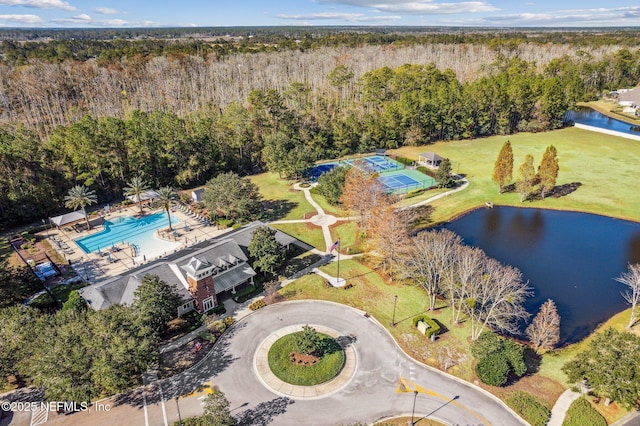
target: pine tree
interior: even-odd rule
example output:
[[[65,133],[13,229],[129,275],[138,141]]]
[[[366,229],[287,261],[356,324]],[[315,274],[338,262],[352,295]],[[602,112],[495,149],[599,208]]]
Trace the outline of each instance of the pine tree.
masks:
[[[512,180],[513,166],[513,153],[510,141],[506,141],[500,151],[494,167],[493,179],[499,186],[499,192],[503,193],[506,185]]]
[[[518,179],[516,183],[516,187],[521,196],[521,202],[525,201],[531,194],[535,185],[535,181],[536,177],[535,169],[533,164],[534,160],[533,155],[527,154],[523,163],[519,169],[519,174]]]
[[[540,194],[543,199],[555,187],[556,181],[558,175],[559,167],[556,148],[552,145],[551,145],[546,148],[545,154],[544,152],[538,171],[538,176],[540,184]]]
[[[538,354],[542,348],[548,351],[553,349],[558,344],[560,337],[560,317],[557,311],[557,307],[552,299],[549,299],[541,306],[540,310],[526,330],[526,333],[534,347],[535,350]]]

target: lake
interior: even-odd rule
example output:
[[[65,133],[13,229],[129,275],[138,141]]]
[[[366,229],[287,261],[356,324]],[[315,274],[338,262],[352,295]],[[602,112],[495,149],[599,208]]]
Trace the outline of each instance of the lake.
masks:
[[[628,288],[613,279],[627,269],[627,264],[640,262],[640,224],[596,215],[572,212],[496,206],[492,209],[484,208],[469,213],[444,226],[460,235],[467,244],[481,248],[490,256],[502,262],[519,268],[535,293],[524,306],[534,316],[543,302],[550,297],[556,302],[561,319],[561,344],[571,343],[581,340],[593,331],[597,325],[629,306],[619,292]]]
[[[629,124],[622,121],[611,118],[597,111],[587,107],[576,107],[576,109],[567,111],[565,115],[565,121],[573,121],[576,123],[588,125],[629,134],[640,136],[640,131],[630,130],[634,125]]]

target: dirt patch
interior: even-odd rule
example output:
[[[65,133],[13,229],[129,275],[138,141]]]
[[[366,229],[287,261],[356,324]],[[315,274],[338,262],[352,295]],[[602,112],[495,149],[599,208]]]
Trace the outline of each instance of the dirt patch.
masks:
[[[172,376],[186,370],[204,358],[214,346],[213,342],[199,338],[197,338],[180,347],[160,354],[160,367],[158,372],[159,378],[164,378]],[[197,344],[201,345],[197,351]]]
[[[289,360],[293,363],[300,366],[308,366],[313,365],[319,362],[320,358],[316,356],[309,354],[302,354],[295,352],[291,352],[289,355]]]

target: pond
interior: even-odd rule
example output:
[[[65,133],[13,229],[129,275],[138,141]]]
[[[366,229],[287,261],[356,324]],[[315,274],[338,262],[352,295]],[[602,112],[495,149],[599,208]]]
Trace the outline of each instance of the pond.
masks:
[[[640,125],[640,121],[636,126],[609,117],[597,111],[587,107],[576,107],[576,109],[567,111],[565,115],[565,121],[573,121],[576,123],[582,124],[634,135],[640,136],[640,131],[631,129],[639,125]]]
[[[561,319],[561,344],[576,342],[587,336],[600,323],[628,307],[620,292],[627,288],[613,279],[627,269],[627,264],[640,262],[640,224],[606,217],[582,213],[509,207],[495,207],[491,209],[478,209],[444,226],[462,237],[467,244],[482,248],[490,256],[502,262],[519,268],[535,292],[526,304],[527,310],[535,316],[544,300],[551,298],[556,302]]]

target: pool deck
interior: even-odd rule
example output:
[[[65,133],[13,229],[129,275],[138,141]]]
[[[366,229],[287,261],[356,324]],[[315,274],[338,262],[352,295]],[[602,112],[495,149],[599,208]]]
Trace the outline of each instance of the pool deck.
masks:
[[[156,259],[179,251],[203,241],[217,237],[232,230],[232,228],[219,229],[215,226],[207,226],[179,209],[175,209],[171,212],[171,216],[188,225],[189,230],[185,230],[182,222],[175,228],[177,235],[165,240],[175,244],[167,251],[150,256],[143,254],[135,255],[126,241],[115,245],[116,250],[103,250],[99,253],[86,254],[73,240],[100,232],[103,228],[103,221],[125,216],[133,216],[139,214],[139,208],[136,204],[101,217],[95,217],[90,219],[92,227],[90,231],[77,232],[66,226],[59,229],[53,229],[40,233],[50,242],[51,250],[55,250],[63,261],[69,262],[76,272],[90,283],[94,283],[113,276],[119,275]],[[58,248],[54,238],[58,241],[65,244],[69,248],[66,251]],[[151,210],[145,208],[144,215],[150,215],[163,210]]]

